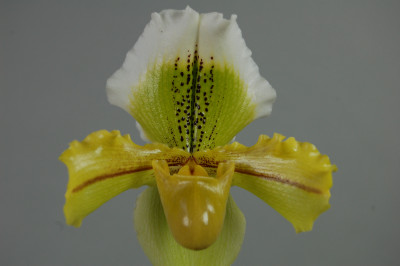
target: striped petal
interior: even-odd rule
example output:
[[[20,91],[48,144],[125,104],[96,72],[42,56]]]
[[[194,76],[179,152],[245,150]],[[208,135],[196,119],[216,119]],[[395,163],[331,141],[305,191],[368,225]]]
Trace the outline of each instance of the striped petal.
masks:
[[[122,68],[115,73],[108,81],[107,90],[109,101],[131,113],[143,130],[143,134],[149,141],[164,143],[171,147],[179,147],[191,152],[227,144],[240,130],[256,118],[267,115],[271,112],[272,104],[275,98],[275,92],[266,80],[260,76],[258,68],[251,57],[251,52],[246,46],[234,16],[229,20],[224,19],[219,13],[199,14],[188,7],[183,11],[167,10],[152,15],[152,19],[133,48],[128,54]]]
[[[332,172],[337,170],[336,166],[332,165],[326,155],[321,155],[314,145],[307,143],[302,143],[290,138],[284,141],[285,137],[276,133],[272,139],[262,134],[255,146],[247,147],[236,142],[232,144],[206,151],[194,153],[195,161],[204,167],[215,168],[220,162],[231,161],[235,162],[235,173],[232,184],[243,188],[253,193],[271,206],[292,223],[297,232],[312,230],[314,220],[323,212],[329,208],[330,188],[332,184]]]
[[[182,150],[169,148],[165,145],[161,144],[150,144],[143,146],[139,146],[133,143],[128,135],[121,136],[118,130],[110,132],[102,130],[91,134],[81,142],[73,141],[68,149],[60,156],[60,160],[65,163],[68,168],[69,174],[69,180],[67,190],[65,195],[66,201],[64,208],[64,212],[67,224],[79,227],[84,218],[108,200],[128,189],[135,188],[145,185],[155,185],[154,171],[152,169],[152,160],[157,159],[162,160],[166,160],[170,166],[183,164],[188,159],[189,154]]]

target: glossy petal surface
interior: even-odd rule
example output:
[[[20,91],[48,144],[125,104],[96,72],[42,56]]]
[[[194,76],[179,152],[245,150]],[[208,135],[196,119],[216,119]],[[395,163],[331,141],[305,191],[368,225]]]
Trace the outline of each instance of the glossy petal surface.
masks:
[[[205,167],[215,168],[219,163],[227,160],[235,162],[235,173],[233,181],[233,185],[241,187],[253,193],[271,206],[291,222],[297,232],[312,230],[314,220],[324,211],[329,208],[330,188],[332,184],[332,172],[336,170],[336,166],[332,165],[326,155],[321,155],[313,144],[297,142],[293,137],[284,141],[285,137],[276,133],[272,139],[262,134],[257,143],[251,147],[247,147],[236,142],[232,144],[206,151],[194,153],[194,157],[197,163]]]
[[[188,158],[189,154],[182,150],[169,148],[165,145],[161,144],[149,144],[144,146],[140,146],[133,143],[128,135],[121,136],[118,130],[110,132],[102,130],[91,134],[81,142],[73,141],[68,149],[60,156],[60,160],[65,163],[68,168],[70,178],[65,196],[66,200],[64,208],[64,212],[67,224],[75,226],[80,226],[83,218],[110,199],[128,189],[135,188],[145,185],[155,185],[154,173],[151,162],[155,159],[165,160],[172,165],[179,165],[185,162]]]
[[[164,265],[168,266],[183,265],[188,266],[231,265],[237,256],[244,238],[245,228],[245,218],[234,202],[231,196],[228,198],[226,214],[222,231],[218,239],[213,245],[206,249],[198,251],[187,249],[181,246],[175,241],[169,228],[164,214],[162,205],[157,188],[152,187],[145,190],[140,196],[137,201],[134,216],[134,221],[135,227],[140,244],[153,265]]]
[[[178,173],[171,176],[168,164],[164,161],[153,161],[153,166],[156,178],[158,190],[160,194],[161,200],[169,227],[176,241],[186,248],[197,250],[205,249],[214,243],[220,234],[224,221],[227,201],[234,172],[234,163],[222,163],[218,165],[217,177],[209,177],[204,169],[192,161],[180,169]]]

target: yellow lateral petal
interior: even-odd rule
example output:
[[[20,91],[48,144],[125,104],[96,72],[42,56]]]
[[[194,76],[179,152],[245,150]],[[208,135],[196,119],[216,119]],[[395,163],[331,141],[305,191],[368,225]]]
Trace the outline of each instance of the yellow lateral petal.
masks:
[[[311,230],[314,221],[321,213],[329,208],[330,188],[332,184],[332,172],[337,170],[336,166],[332,165],[326,155],[321,155],[313,144],[297,142],[294,138],[289,138],[284,142],[285,137],[279,134],[274,134],[273,138],[264,135],[260,136],[258,141],[253,147],[247,147],[236,142],[232,144],[202,152],[198,152],[194,154],[196,162],[205,167],[215,168],[221,162],[229,160],[235,163],[235,173],[233,181],[233,185],[241,187],[253,193],[271,206],[292,223],[297,233]]]
[[[84,217],[96,209],[110,199],[128,189],[135,188],[145,185],[155,185],[154,173],[151,162],[155,159],[166,160],[169,165],[179,165],[184,163],[190,155],[186,152],[175,148],[172,149],[162,144],[149,144],[144,146],[140,146],[133,143],[128,135],[121,136],[119,131],[115,131],[109,132],[105,130],[100,130],[89,135],[81,142],[73,141],[68,149],[60,156],[60,160],[65,163],[68,168],[70,178],[65,196],[66,200],[64,208],[64,212],[67,224],[79,227]]]

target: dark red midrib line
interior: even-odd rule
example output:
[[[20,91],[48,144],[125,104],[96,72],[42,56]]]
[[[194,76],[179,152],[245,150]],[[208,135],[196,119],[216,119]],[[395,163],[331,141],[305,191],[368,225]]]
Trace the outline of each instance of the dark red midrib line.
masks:
[[[123,175],[135,173],[137,172],[150,170],[153,168],[150,166],[146,167],[145,167],[132,170],[128,170],[115,173],[98,176],[88,180],[79,185],[72,190],[72,193],[78,192],[82,190],[86,187],[95,183],[101,181]]]
[[[154,168],[150,165],[150,166],[143,167],[135,169],[122,171],[120,172],[98,176],[88,180],[77,186],[71,191],[73,193],[78,192],[82,190],[88,186],[97,182],[116,177],[123,175],[130,174],[142,171],[146,171]],[[168,165],[171,166],[175,166],[182,165],[182,163],[172,163]]]
[[[281,178],[282,177],[263,174],[258,172],[250,171],[243,170],[235,167],[235,172],[238,173],[256,176],[262,178],[269,180],[274,181],[292,186],[296,187],[305,191],[317,194],[324,194],[321,190],[311,187],[305,185],[300,183]],[[203,167],[216,168],[217,168],[217,166],[211,165],[202,165]]]
[[[246,171],[241,169],[235,168],[235,172],[245,174],[251,175],[281,183],[296,187],[305,191],[317,194],[324,194],[321,190],[311,187],[302,184],[297,182],[292,181],[276,176],[268,175],[256,172],[250,171]],[[88,186],[93,184],[97,182],[112,178],[123,175],[137,173],[135,172],[145,171],[153,169],[153,166],[144,167],[132,170],[128,170],[110,174],[98,176],[84,182],[73,189],[72,193],[78,192],[82,190]],[[200,166],[212,168],[217,168],[217,166],[204,164]],[[176,166],[182,164],[171,164],[168,166]]]
[[[255,176],[269,180],[275,181],[281,183],[296,187],[305,191],[317,194],[323,194],[323,192],[321,190],[311,187],[305,185],[297,182],[288,180],[289,179],[284,179],[280,177],[277,176],[267,175],[255,172],[248,172],[243,170],[237,169],[235,169],[235,172],[243,174],[246,174]]]

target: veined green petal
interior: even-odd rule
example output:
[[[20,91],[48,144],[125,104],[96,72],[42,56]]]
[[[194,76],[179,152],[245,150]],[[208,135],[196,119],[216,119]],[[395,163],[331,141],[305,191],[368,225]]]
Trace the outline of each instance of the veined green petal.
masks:
[[[231,196],[228,199],[224,226],[220,235],[216,242],[207,249],[196,251],[184,248],[175,241],[168,227],[158,192],[156,188],[151,187],[145,190],[140,196],[137,201],[134,216],[134,222],[140,244],[153,265],[164,265],[168,266],[183,265],[188,266],[192,265],[201,266],[220,266],[229,265],[233,263],[237,256],[244,238],[245,228],[245,218],[234,202]]]
[[[244,127],[256,118],[267,115],[271,112],[272,104],[275,98],[275,92],[266,80],[259,75],[258,68],[251,57],[251,52],[246,46],[234,16],[229,20],[224,19],[219,13],[200,14],[188,8],[182,11],[168,10],[153,15],[142,36],[128,55],[122,68],[111,77],[106,85],[110,102],[123,108],[134,116],[143,130],[143,134],[149,141],[164,143],[171,147],[179,147],[190,152],[202,150],[226,144]]]
[[[68,168],[69,174],[69,180],[67,190],[65,196],[66,200],[64,208],[64,212],[67,224],[79,227],[84,218],[108,200],[128,189],[135,188],[145,185],[155,185],[155,181],[154,172],[152,168],[152,159],[166,160],[171,166],[183,164],[188,159],[189,155],[187,152],[176,148],[172,149],[162,144],[149,144],[144,146],[140,146],[133,143],[128,135],[121,136],[119,131],[114,131],[110,132],[102,130],[93,133],[88,136],[81,142],[73,141],[68,149],[60,156],[60,160],[65,163]]]
[[[272,139],[262,134],[257,143],[251,147],[247,147],[236,142],[232,144],[206,151],[194,153],[193,155],[197,163],[205,167],[215,168],[221,161],[233,161],[235,165],[235,173],[232,184],[243,188],[255,194],[276,210],[292,223],[297,232],[312,230],[314,220],[323,212],[329,208],[330,188],[332,184],[332,172],[337,170],[336,166],[332,165],[326,155],[321,155],[313,144],[297,142],[293,137],[284,141],[285,137],[275,133]]]

